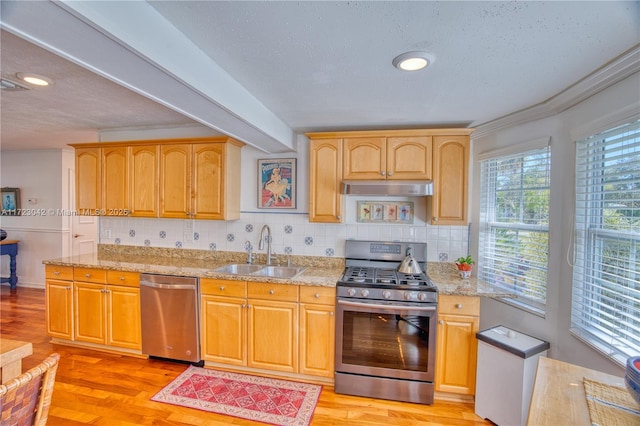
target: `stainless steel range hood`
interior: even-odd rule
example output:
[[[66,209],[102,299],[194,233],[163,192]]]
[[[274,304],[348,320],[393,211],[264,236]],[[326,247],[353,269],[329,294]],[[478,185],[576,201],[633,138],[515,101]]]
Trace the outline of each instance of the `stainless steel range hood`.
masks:
[[[433,194],[433,181],[401,180],[373,181],[369,180],[346,180],[342,182],[342,193],[346,195],[392,196],[429,196]]]

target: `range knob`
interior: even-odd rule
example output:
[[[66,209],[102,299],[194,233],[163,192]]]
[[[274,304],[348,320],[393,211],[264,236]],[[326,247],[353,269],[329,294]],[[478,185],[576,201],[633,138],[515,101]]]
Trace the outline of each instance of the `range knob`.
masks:
[[[404,292],[404,299],[407,300],[416,300],[417,298],[417,293],[415,292]]]
[[[424,301],[428,299],[428,294],[425,292],[422,292],[418,293],[418,300],[420,301]]]
[[[347,290],[347,294],[351,297],[355,296],[356,292],[356,290],[352,288],[350,288]]]
[[[384,290],[382,293],[383,298],[385,299],[389,299],[391,296],[391,292],[388,290]]]
[[[369,294],[369,290],[365,289],[361,290],[361,296],[363,297],[367,297]]]

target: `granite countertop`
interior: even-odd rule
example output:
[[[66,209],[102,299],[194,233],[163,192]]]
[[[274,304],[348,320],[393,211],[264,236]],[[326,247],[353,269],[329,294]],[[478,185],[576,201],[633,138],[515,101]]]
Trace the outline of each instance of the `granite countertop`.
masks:
[[[84,267],[133,272],[200,277],[257,282],[268,282],[298,285],[309,285],[334,287],[344,270],[344,259],[338,258],[300,256],[280,256],[283,264],[288,260],[294,266],[307,268],[299,275],[290,279],[245,275],[238,275],[215,272],[216,268],[232,263],[246,263],[246,253],[154,248],[131,246],[99,245],[96,253],[42,261],[47,265]],[[450,295],[479,296],[496,298],[501,297],[513,297],[502,290],[474,277],[464,279],[460,278],[454,264],[443,262],[433,262],[427,264],[427,273],[437,287],[440,294]],[[258,255],[255,264],[264,264],[263,255]]]

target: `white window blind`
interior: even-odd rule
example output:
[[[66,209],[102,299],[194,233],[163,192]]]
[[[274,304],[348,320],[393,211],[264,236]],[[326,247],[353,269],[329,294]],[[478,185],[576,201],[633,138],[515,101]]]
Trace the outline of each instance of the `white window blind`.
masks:
[[[577,143],[576,168],[575,253],[573,276],[572,317],[572,333],[620,363],[625,363],[628,356],[640,354],[640,128],[640,120],[582,140]]]
[[[516,295],[519,303],[537,312],[544,313],[546,301],[550,172],[550,148],[547,146],[518,153],[487,158],[481,162],[481,185],[479,255],[478,259],[479,277]]]

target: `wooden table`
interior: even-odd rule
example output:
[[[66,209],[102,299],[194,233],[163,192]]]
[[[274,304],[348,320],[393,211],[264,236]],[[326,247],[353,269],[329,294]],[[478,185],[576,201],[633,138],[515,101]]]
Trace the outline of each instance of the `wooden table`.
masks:
[[[10,289],[15,289],[17,286],[18,279],[16,271],[17,268],[16,257],[18,253],[18,246],[19,240],[2,240],[0,243],[0,255],[10,255],[10,277],[1,277],[0,282],[10,282]]]
[[[591,425],[591,421],[584,391],[583,378],[587,378],[610,385],[625,387],[623,378],[544,357],[540,357],[538,364],[527,422],[527,426],[540,426],[547,425],[551,426],[566,425]]]
[[[3,384],[22,373],[22,359],[33,354],[33,349],[31,342],[26,342],[0,338],[0,369],[1,383]]]

